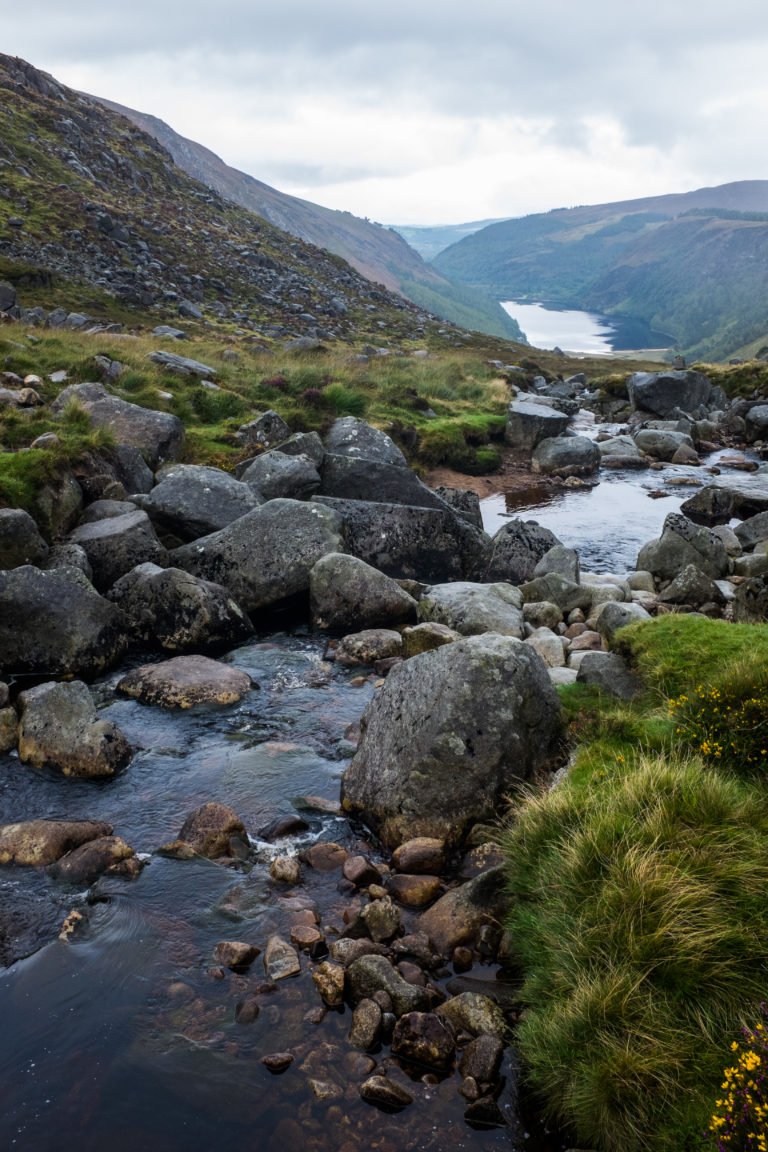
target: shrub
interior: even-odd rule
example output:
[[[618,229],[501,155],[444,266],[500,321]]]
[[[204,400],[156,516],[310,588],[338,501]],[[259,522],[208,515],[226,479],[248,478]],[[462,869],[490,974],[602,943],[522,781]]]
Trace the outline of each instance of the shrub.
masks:
[[[194,389],[189,397],[194,414],[205,424],[215,424],[232,417],[240,417],[246,412],[248,407],[241,397],[232,392],[221,390],[215,391],[200,387]]]
[[[570,783],[525,803],[504,839],[513,907],[507,922],[526,976],[520,994],[526,1007],[517,1037],[521,1055],[549,1113],[573,1126],[580,1142],[610,1152],[679,1152],[697,1147],[721,1078],[721,1041],[735,1037],[744,1013],[764,1000],[768,928],[768,809],[761,794],[740,779],[714,771],[697,758],[677,761],[665,756],[645,757],[633,768],[604,766],[604,776],[576,787]]]
[[[746,662],[732,669],[714,685],[706,686],[701,684],[669,702],[670,714],[675,720],[677,733],[686,737],[694,749],[706,758],[738,771],[755,773],[768,755],[768,674],[763,667]]]
[[[337,417],[346,415],[358,417],[364,416],[368,406],[368,397],[362,393],[351,389],[341,384],[337,383],[327,386],[323,391],[323,402]]]
[[[322,400],[323,392],[318,388],[308,388],[300,395],[300,401],[301,403],[310,407],[318,407]]]
[[[768,1031],[762,1021],[753,1028],[742,1027],[743,1044],[735,1041],[730,1045],[736,1062],[724,1070],[724,1082],[720,1085],[725,1094],[716,1101],[716,1110],[710,1120],[710,1127],[707,1133],[715,1144],[718,1152],[768,1152],[768,1084],[765,1079],[768,1068]],[[767,1015],[766,1006],[762,1003],[763,1017]]]

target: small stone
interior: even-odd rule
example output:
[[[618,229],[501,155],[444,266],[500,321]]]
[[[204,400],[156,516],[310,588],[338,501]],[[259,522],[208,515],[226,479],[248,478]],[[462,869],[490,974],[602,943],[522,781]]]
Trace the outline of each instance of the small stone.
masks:
[[[459,1089],[459,1093],[469,1102],[473,1102],[479,1098],[480,1092],[476,1081],[470,1077],[466,1077],[463,1081]]]
[[[260,1013],[260,1004],[256,994],[250,993],[241,1001],[236,1005],[235,1012],[235,1018],[238,1024],[249,1024],[254,1022],[258,1017]]]
[[[345,972],[342,965],[326,961],[317,967],[312,974],[312,978],[319,993],[325,1003],[332,1008],[342,1004],[344,990]]]
[[[279,936],[273,935],[267,942],[264,954],[264,968],[269,979],[275,981],[298,975],[301,970],[301,964],[295,949],[286,941]]]
[[[360,1095],[365,1102],[387,1111],[398,1111],[413,1103],[413,1098],[403,1086],[381,1075],[373,1075],[360,1086]]]
[[[381,1033],[382,1010],[377,1002],[370,998],[365,998],[354,1008],[348,1040],[353,1046],[364,1051],[369,1051],[375,1048],[379,1041]]]
[[[299,858],[317,871],[328,872],[342,868],[349,855],[339,844],[331,842],[319,842],[301,854]]]
[[[344,1089],[333,1081],[325,1079],[310,1078],[308,1082],[315,1098],[320,1102],[331,1100],[338,1099],[344,1095]]]
[[[482,1034],[475,1039],[464,1048],[459,1065],[459,1070],[464,1077],[470,1077],[480,1083],[491,1083],[497,1078],[503,1054],[503,1043],[498,1037]]]
[[[409,983],[418,987],[426,987],[427,981],[425,974],[418,965],[410,961],[405,960],[397,963],[397,970],[403,978]]]
[[[250,965],[259,954],[260,949],[247,943],[239,941],[222,941],[216,946],[214,957],[216,964],[231,969],[244,968]]]
[[[389,893],[400,903],[410,907],[422,907],[429,903],[440,893],[440,881],[438,876],[397,874],[390,877],[389,882]]]
[[[491,1096],[484,1096],[473,1103],[465,1110],[464,1117],[467,1123],[485,1128],[490,1127],[499,1127],[504,1126],[504,1117],[496,1101]]]
[[[459,974],[470,970],[473,964],[473,955],[470,948],[463,946],[458,946],[453,950],[452,961],[454,971]]]
[[[294,1061],[294,1057],[292,1053],[286,1051],[267,1055],[261,1058],[261,1063],[271,1072],[275,1074],[279,1074],[285,1071]]]
[[[439,874],[445,866],[445,842],[439,839],[426,837],[420,837],[405,842],[395,849],[392,856],[392,863],[397,871],[412,874]]]
[[[361,916],[371,937],[374,942],[382,942],[390,940],[399,932],[402,923],[400,911],[387,898],[370,903],[362,910]]]
[[[313,958],[327,951],[323,934],[315,926],[297,925],[291,929],[290,937],[293,944],[301,951],[305,951]]]
[[[474,992],[463,992],[436,1008],[436,1012],[450,1022],[456,1031],[462,1029],[476,1036],[482,1034],[503,1038],[507,1031],[506,1025],[502,1011],[488,996]]]
[[[342,869],[344,877],[357,887],[362,888],[367,887],[371,884],[379,884],[381,880],[381,871],[364,856],[349,857],[344,861]]]
[[[292,886],[297,884],[300,879],[300,866],[299,861],[296,857],[286,856],[278,856],[271,861],[269,872],[271,877],[274,881],[287,884]]]
[[[392,1054],[403,1059],[432,1067],[443,1068],[448,1066],[452,1061],[455,1045],[451,1029],[435,1013],[411,1012],[400,1017],[395,1028],[392,1043]]]

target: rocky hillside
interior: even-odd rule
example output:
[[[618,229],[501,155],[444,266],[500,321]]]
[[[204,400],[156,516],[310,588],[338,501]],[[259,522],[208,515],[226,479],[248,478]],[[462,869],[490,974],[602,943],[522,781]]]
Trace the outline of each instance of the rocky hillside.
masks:
[[[0,276],[20,289],[23,304],[61,305],[107,319],[191,318],[268,339],[289,336],[313,339],[400,338],[440,327],[429,315],[405,299],[374,284],[330,252],[301,241],[226,200],[175,166],[170,153],[148,134],[94,100],[70,90],[22,60],[0,55]]]
[[[535,299],[634,317],[674,336],[678,349],[701,358],[724,358],[768,334],[768,315],[764,306],[768,282],[768,181],[744,181],[687,193],[554,211],[495,224],[459,241],[436,257],[435,265],[446,274],[493,292],[498,298]]]
[[[284,193],[227,164],[211,150],[177,133],[161,119],[98,97],[100,103],[129,119],[164,146],[181,169],[225,198],[244,207],[292,235],[342,257],[367,278],[403,295],[440,316],[464,327],[511,339],[522,339],[520,329],[493,298],[478,290],[450,280],[426,263],[398,232],[344,211],[333,210]]]

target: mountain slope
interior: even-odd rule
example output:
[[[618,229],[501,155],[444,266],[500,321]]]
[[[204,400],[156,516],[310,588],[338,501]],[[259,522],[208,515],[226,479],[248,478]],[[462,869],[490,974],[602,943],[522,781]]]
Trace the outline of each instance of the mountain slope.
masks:
[[[763,304],[768,293],[768,181],[743,181],[691,192],[553,211],[495,224],[465,238],[437,256],[434,264],[446,274],[491,292],[499,298],[534,299],[635,317],[675,336],[679,349],[689,354],[723,357],[768,330],[768,315]]]
[[[409,226],[393,225],[392,228],[404,238],[409,245],[413,248],[426,260],[433,260],[442,251],[465,237],[507,218],[496,218],[453,225],[429,226]]]
[[[285,231],[341,256],[366,277],[406,296],[418,304],[462,326],[513,339],[521,339],[520,328],[492,298],[477,290],[451,282],[433,268],[395,231],[345,212],[326,208],[284,193],[228,165],[209,149],[178,134],[162,120],[101,97],[91,97],[130,120],[156,139],[170,152],[176,164],[190,175],[228,199],[250,210]]]

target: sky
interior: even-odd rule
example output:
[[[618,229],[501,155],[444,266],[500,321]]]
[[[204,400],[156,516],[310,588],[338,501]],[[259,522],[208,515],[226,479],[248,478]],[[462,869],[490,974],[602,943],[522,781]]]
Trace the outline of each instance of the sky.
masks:
[[[0,51],[24,58],[66,84],[158,116],[178,132],[208,146],[226,162],[285,192],[387,224],[443,224],[522,215],[554,208],[681,191],[738,180],[768,178],[765,126],[768,119],[768,3],[757,0],[536,0],[243,0],[80,0],[73,6],[50,0],[0,0]]]

